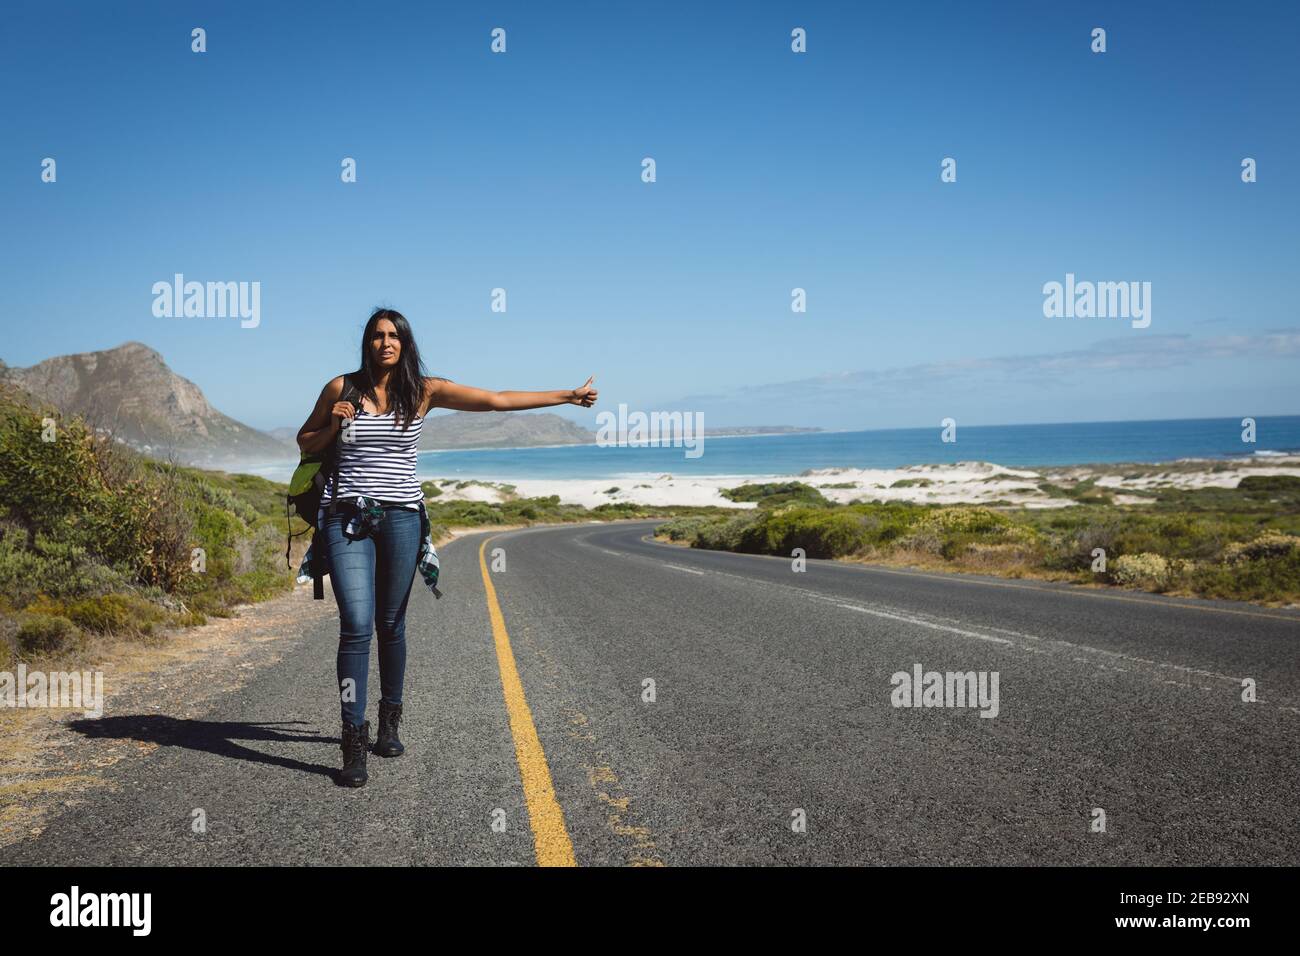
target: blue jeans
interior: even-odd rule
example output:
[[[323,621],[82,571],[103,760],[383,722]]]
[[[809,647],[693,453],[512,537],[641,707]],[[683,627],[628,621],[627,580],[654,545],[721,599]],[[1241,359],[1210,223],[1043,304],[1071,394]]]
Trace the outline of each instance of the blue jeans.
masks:
[[[340,615],[340,636],[337,659],[337,678],[339,683],[342,721],[359,726],[365,719],[369,659],[372,630],[378,631],[378,652],[382,701],[400,706],[406,661],[405,616],[420,546],[421,519],[419,511],[397,507],[385,507],[383,517],[371,535],[353,540],[342,533],[352,513],[342,506],[333,517],[326,512],[321,528],[330,581]],[[343,681],[352,680],[351,694]]]

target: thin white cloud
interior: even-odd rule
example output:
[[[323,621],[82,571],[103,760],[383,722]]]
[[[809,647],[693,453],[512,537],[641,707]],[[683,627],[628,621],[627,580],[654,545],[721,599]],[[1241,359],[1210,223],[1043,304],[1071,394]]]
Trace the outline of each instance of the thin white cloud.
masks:
[[[799,380],[741,386],[727,393],[727,400],[817,402],[887,390],[926,389],[959,382],[974,385],[1058,383],[1069,373],[1167,369],[1206,360],[1259,359],[1300,355],[1300,329],[1291,328],[1248,334],[1201,337],[1179,334],[1123,336],[1100,341],[1087,348],[1053,353],[967,358],[880,369],[833,372]],[[682,404],[698,403],[706,396],[684,396]],[[706,398],[715,402],[724,396],[713,394]]]

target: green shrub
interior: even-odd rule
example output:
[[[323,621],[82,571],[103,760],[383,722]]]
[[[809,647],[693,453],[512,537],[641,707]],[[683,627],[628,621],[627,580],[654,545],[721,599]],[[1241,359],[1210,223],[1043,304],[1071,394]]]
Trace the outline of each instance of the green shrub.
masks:
[[[1095,479],[1088,479],[1069,485],[1057,485],[1050,482],[1043,482],[1037,485],[1038,490],[1049,497],[1070,499],[1080,504],[1112,504],[1113,500],[1109,489],[1100,489],[1095,487]]]
[[[151,632],[153,625],[171,617],[169,612],[138,595],[130,593],[111,593],[73,600],[55,598],[41,594],[24,609],[25,614],[67,618],[83,630],[101,634],[146,634]]]
[[[943,507],[924,514],[915,525],[916,530],[931,530],[941,534],[964,533],[986,534],[1002,532],[1011,525],[1010,519],[1002,514],[983,507]]]
[[[239,497],[229,488],[216,485],[195,475],[185,475],[183,479],[189,491],[202,502],[218,510],[229,514],[243,524],[252,525],[256,523],[259,516],[257,510],[247,501]]]
[[[1153,553],[1121,555],[1110,564],[1110,576],[1115,583],[1155,591],[1167,590],[1178,583],[1195,570],[1193,563],[1182,559],[1168,560],[1161,555]]]
[[[136,595],[114,593],[84,599],[71,603],[67,609],[67,617],[81,628],[87,631],[104,634],[151,634],[154,625],[163,622],[168,616],[163,610]]]
[[[80,650],[84,645],[84,637],[75,624],[65,616],[38,614],[23,614],[17,634],[17,644],[20,651],[27,655],[68,653]]]
[[[1212,565],[1198,565],[1191,577],[1191,582],[1197,592],[1207,597],[1241,600],[1283,602],[1294,603],[1300,600],[1300,550],[1293,549],[1288,552],[1262,555],[1252,559]]]
[[[1122,525],[1120,517],[1116,514],[1097,518],[1094,510],[1065,509],[1073,514],[1064,515],[1048,525],[1048,536],[1043,558],[1045,566],[1053,570],[1090,572],[1094,560],[1093,551],[1100,548],[1110,557],[1120,554],[1116,544]]]
[[[8,517],[22,524],[30,546],[39,534],[48,542],[82,547],[105,565],[125,568],[142,583],[172,588],[188,558],[179,470],[143,460],[139,455],[95,434],[79,418],[62,416],[57,410],[32,406],[10,389],[0,390],[0,501],[5,501]],[[45,429],[46,419],[53,422],[52,431]]]
[[[942,538],[938,553],[947,560],[955,560],[976,554],[990,555],[996,553],[1006,560],[1014,556],[1023,559],[1031,557],[1038,539],[1032,529],[1014,525],[997,534],[964,533],[948,534]]]
[[[431,520],[450,525],[473,526],[483,525],[504,524],[505,520],[500,508],[483,502],[459,501],[436,502],[427,509]]]
[[[237,546],[247,529],[236,515],[202,501],[193,503],[192,509],[193,515],[192,547],[201,547],[205,553],[205,582],[217,581],[232,578],[237,572]],[[186,577],[191,578],[197,577],[189,568],[187,560]]]
[[[1226,544],[1232,529],[1221,522],[1193,513],[1159,513],[1144,515],[1134,515],[1124,522],[1123,528],[1113,537],[1116,551],[1123,554],[1155,553],[1170,557],[1182,557],[1195,560],[1209,560],[1215,558]]]
[[[702,527],[715,521],[713,518],[702,516],[683,516],[658,525],[655,529],[655,534],[665,536],[674,541],[694,541]]]
[[[863,526],[872,545],[879,547],[896,541],[906,535],[919,518],[931,512],[929,507],[905,502],[876,502],[869,503],[855,503],[849,506],[849,510],[863,517]]]
[[[831,504],[817,489],[803,482],[793,481],[782,483],[763,483],[747,484],[727,489],[720,490],[720,494],[729,500],[739,503],[753,502],[765,509],[782,507],[794,503],[806,505],[827,506]]]
[[[756,514],[747,513],[728,518],[712,521],[699,527],[692,546],[702,549],[736,551],[749,550],[741,546],[745,534],[758,518]]]
[[[943,553],[945,545],[945,538],[934,530],[927,528],[921,528],[898,539],[897,544],[901,550],[937,556]]]
[[[1237,488],[1242,491],[1258,493],[1279,492],[1289,492],[1295,494],[1300,494],[1300,477],[1288,475],[1271,475],[1267,476],[1246,476],[1239,481]]]
[[[870,541],[870,535],[862,516],[849,511],[802,508],[796,508],[773,513],[765,513],[741,535],[743,550],[760,553],[790,555],[796,547],[803,549],[808,558],[835,558],[857,553],[865,549]]]
[[[1300,546],[1300,537],[1268,531],[1248,542],[1233,542],[1224,549],[1224,560],[1231,565],[1239,565],[1246,562],[1290,557]]]
[[[276,591],[291,582],[291,572],[283,567],[284,485],[258,477],[189,468],[149,459],[94,433],[81,420],[38,405],[18,391],[0,385],[0,534],[0,588],[16,607],[26,607],[44,596],[64,609],[60,615],[89,630],[110,633],[148,631],[157,620],[172,619],[172,612],[156,607],[167,594],[182,593],[190,604],[203,591],[215,614],[224,599]],[[206,574],[192,573],[191,556],[195,546],[206,551]],[[197,621],[204,611],[198,609],[184,620]],[[46,418],[54,420],[53,433],[44,429]],[[294,516],[297,531],[307,527]]]
[[[598,518],[604,520],[612,520],[622,518],[632,518],[652,516],[656,516],[656,509],[630,502],[611,502],[596,506],[580,518],[574,518],[570,512],[566,512],[560,520],[585,520],[591,518]]]
[[[106,565],[83,547],[72,543],[52,541],[43,534],[36,534],[30,546],[26,544],[28,536],[16,523],[0,521],[0,591],[14,607],[24,607],[43,592],[59,598],[95,593],[104,593],[128,586],[129,575]]]

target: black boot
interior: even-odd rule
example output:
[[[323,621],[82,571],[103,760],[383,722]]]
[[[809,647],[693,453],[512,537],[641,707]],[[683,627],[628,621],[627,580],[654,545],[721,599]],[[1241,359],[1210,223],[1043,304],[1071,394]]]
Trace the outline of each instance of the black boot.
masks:
[[[370,725],[368,721],[360,725],[353,725],[346,722],[342,722],[342,740],[343,766],[338,779],[340,785],[354,787],[364,786],[368,779],[366,765]]]
[[[402,705],[388,704],[381,699],[379,706],[378,728],[374,748],[374,752],[378,755],[386,757],[396,757],[404,753],[404,747],[398,736],[398,727],[402,714]]]

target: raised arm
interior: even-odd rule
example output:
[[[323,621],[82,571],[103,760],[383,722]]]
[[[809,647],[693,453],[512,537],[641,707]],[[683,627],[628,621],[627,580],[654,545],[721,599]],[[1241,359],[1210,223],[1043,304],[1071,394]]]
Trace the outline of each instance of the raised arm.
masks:
[[[440,407],[463,411],[512,411],[568,404],[591,407],[597,399],[597,390],[591,387],[594,377],[590,377],[584,385],[574,389],[547,391],[493,391],[457,384],[444,379],[430,378],[425,380],[426,394],[426,409]]]

